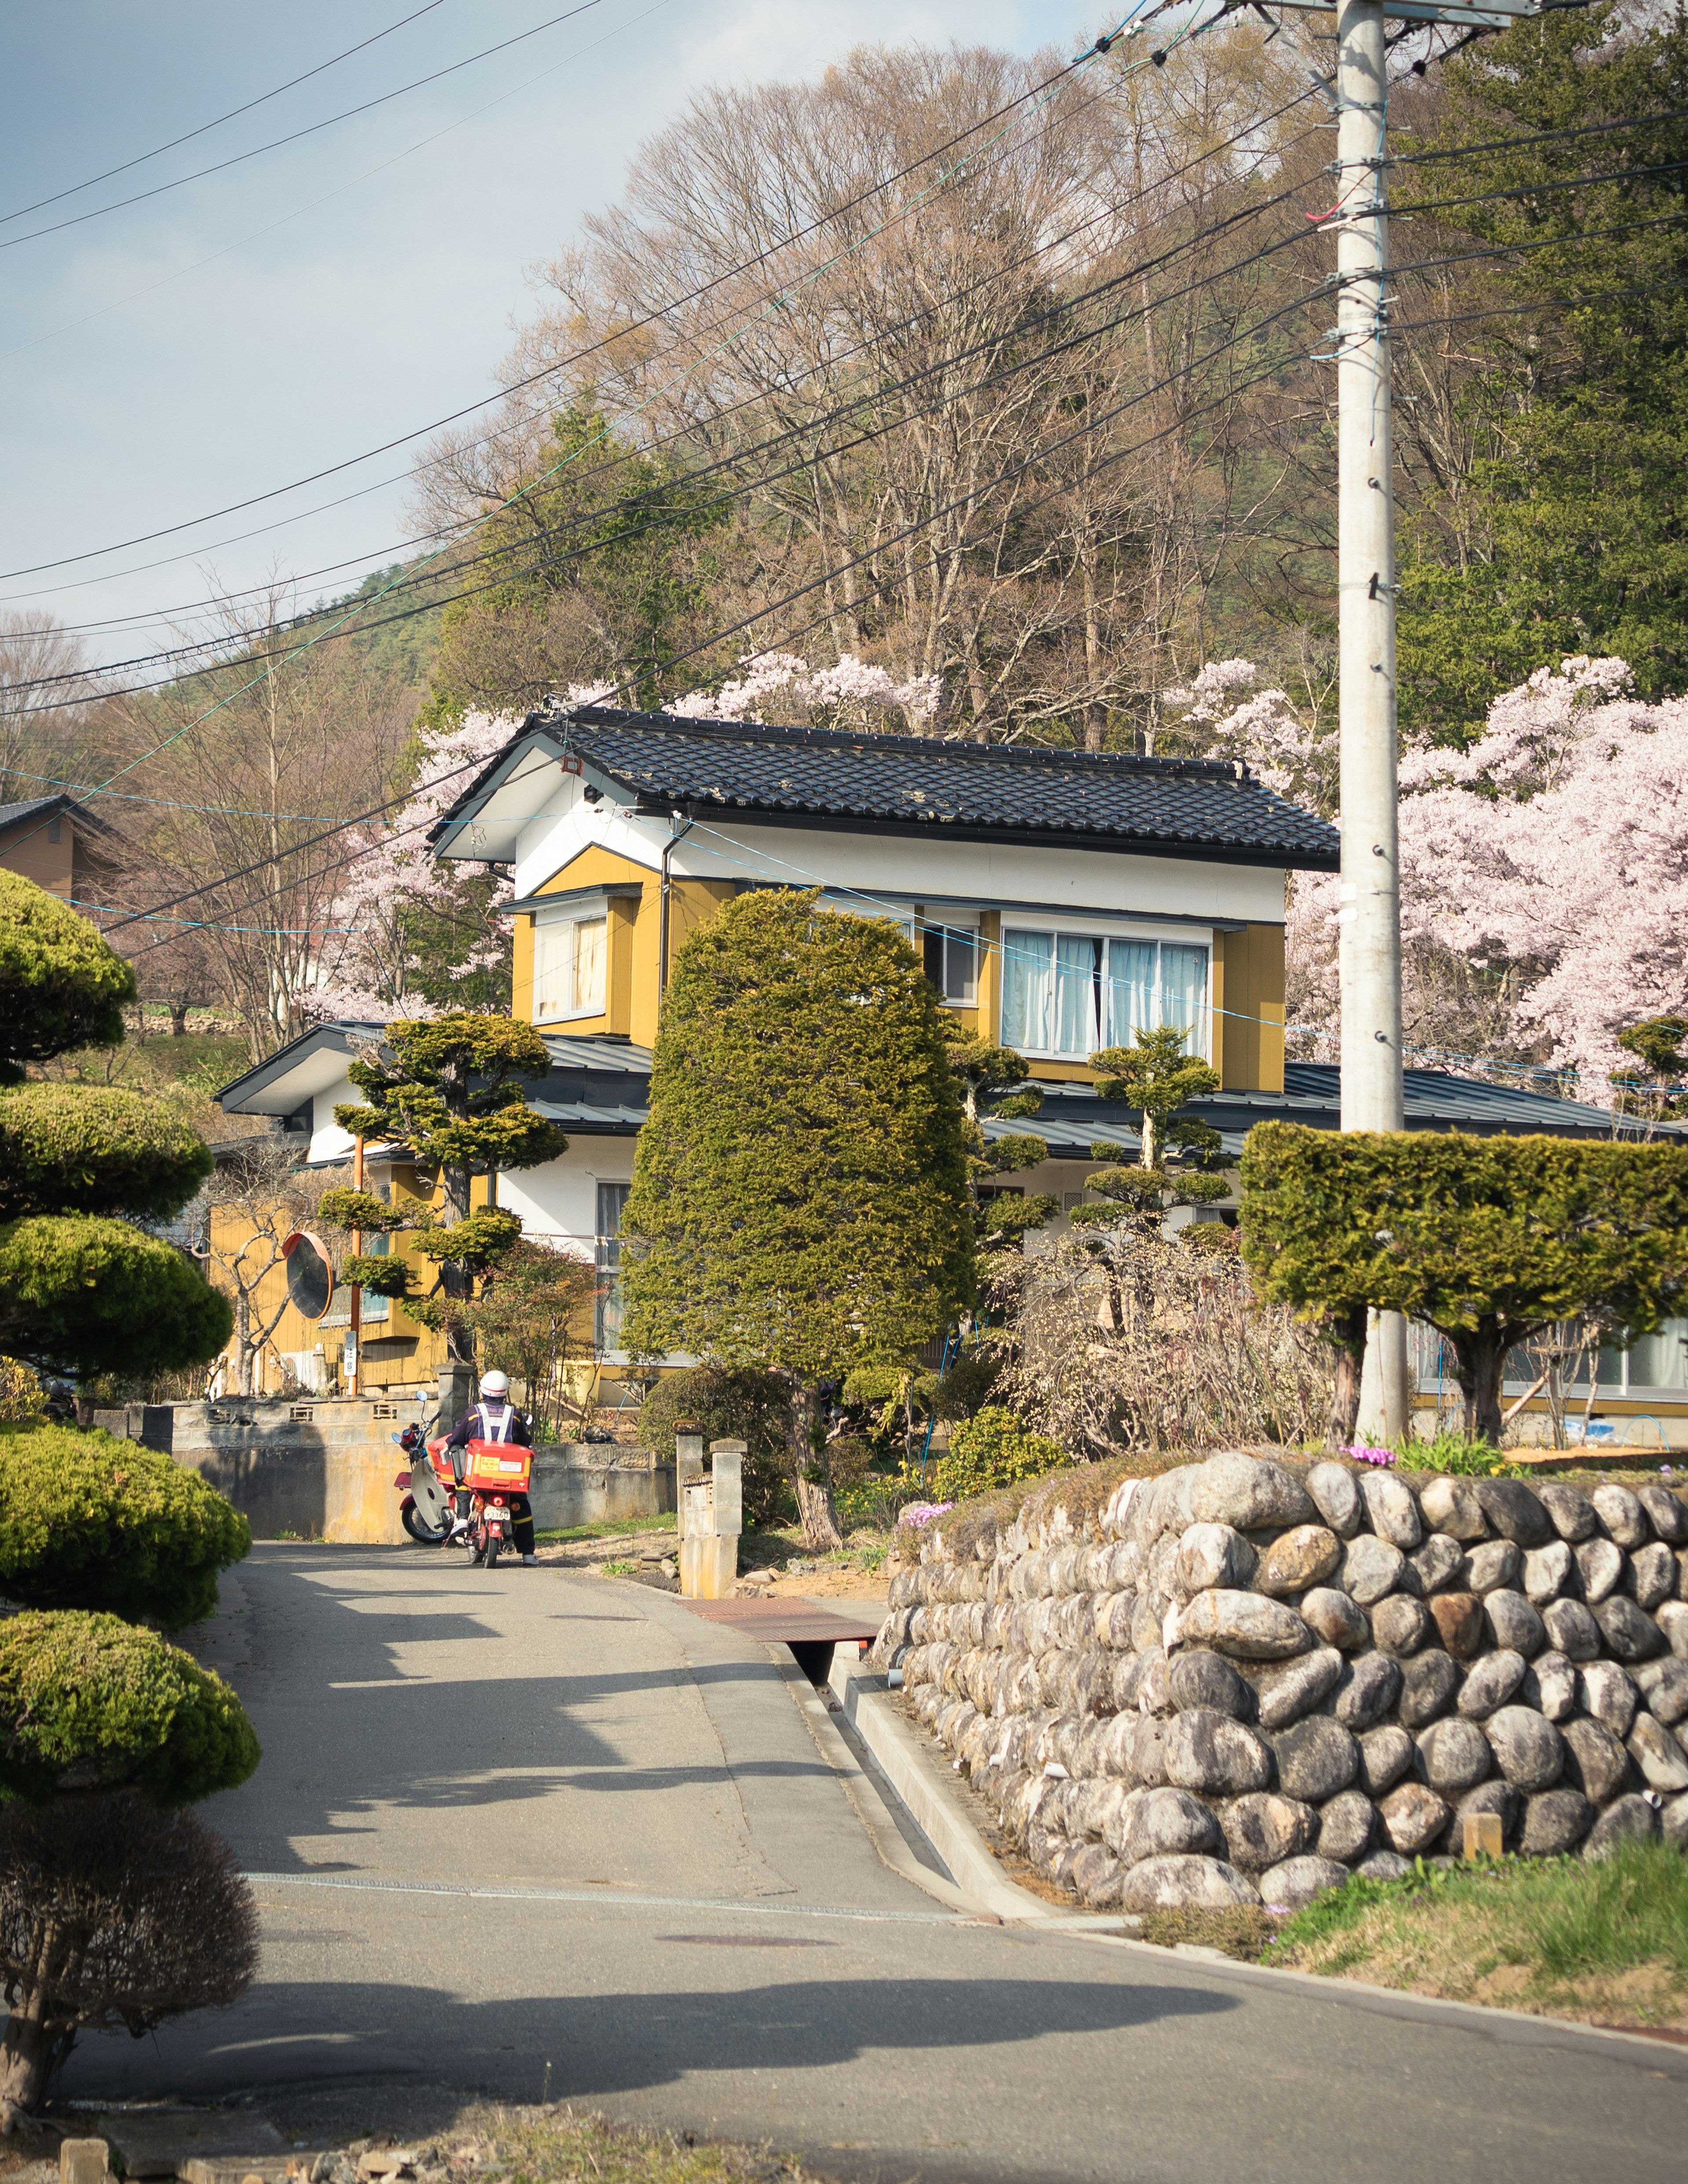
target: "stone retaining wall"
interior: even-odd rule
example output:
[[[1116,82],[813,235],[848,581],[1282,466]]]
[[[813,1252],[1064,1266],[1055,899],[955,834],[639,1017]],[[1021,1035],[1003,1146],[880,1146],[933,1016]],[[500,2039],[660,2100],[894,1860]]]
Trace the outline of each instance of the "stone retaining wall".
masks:
[[[1688,1513],[1673,1491],[1440,1478],[1322,1462],[1306,1467],[1226,1454],[1116,1490],[1099,1516],[1084,1513],[1082,1480],[1046,1483],[1000,1532],[962,1511],[928,1528],[918,1565],[895,1574],[875,1658],[901,1669],[909,1698],[1041,1872],[1098,1908],[1301,1903],[1352,1874],[1399,1875],[1415,1855],[1459,1854],[1467,1814],[1497,1814],[1509,1851],[1593,1855],[1622,1836],[1660,1832],[1688,1850]]]

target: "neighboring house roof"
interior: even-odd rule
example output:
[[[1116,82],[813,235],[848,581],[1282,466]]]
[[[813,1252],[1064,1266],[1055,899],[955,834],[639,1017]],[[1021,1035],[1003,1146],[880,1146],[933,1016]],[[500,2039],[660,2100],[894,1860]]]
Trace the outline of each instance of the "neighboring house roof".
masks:
[[[1643,1123],[1592,1106],[1428,1069],[1406,1072],[1406,1118],[1408,1129],[1457,1129],[1480,1134],[1538,1133],[1586,1139],[1638,1138],[1646,1134]],[[652,1050],[619,1037],[542,1034],[553,1063],[548,1077],[532,1084],[528,1096],[538,1112],[582,1135],[634,1135],[647,1118]],[[380,1035],[379,1024],[334,1022],[312,1028],[215,1095],[227,1112],[289,1115],[338,1081],[357,1041]],[[1218,1128],[1227,1156],[1239,1158],[1246,1133],[1256,1122],[1276,1117],[1331,1129],[1340,1127],[1340,1072],[1334,1064],[1288,1062],[1284,1091],[1221,1090],[1184,1110]],[[1045,1139],[1052,1158],[1087,1160],[1098,1142],[1133,1152],[1140,1140],[1126,1107],[1101,1099],[1089,1084],[1045,1083],[1042,1112],[1025,1123],[987,1117],[983,1128],[992,1140],[1028,1130]],[[1688,1124],[1655,1126],[1673,1138],[1688,1137]]]
[[[782,823],[1053,846],[1081,846],[1299,869],[1339,870],[1340,841],[1334,827],[1267,789],[1240,763],[1207,760],[1150,758],[677,717],[586,706],[570,712],[537,713],[443,817],[428,838],[444,854],[460,854],[456,838],[484,815],[533,752],[576,760],[589,782],[655,811],[752,814]],[[524,815],[510,802],[497,813],[506,831]],[[482,854],[507,857],[508,845]]]
[[[1638,1138],[1646,1134],[1644,1123],[1599,1107],[1525,1089],[1460,1078],[1446,1072],[1408,1068],[1405,1072],[1405,1120],[1407,1129],[1460,1130],[1476,1134],[1544,1134],[1588,1139]],[[1259,1120],[1282,1119],[1335,1130],[1340,1122],[1340,1071],[1334,1064],[1290,1062],[1285,1064],[1284,1090],[1223,1090],[1194,1102],[1184,1111],[1219,1129],[1227,1154],[1239,1157],[1246,1133]],[[1127,1111],[1100,1100],[1089,1084],[1044,1084],[1045,1103],[1039,1117],[1023,1126],[1046,1138],[1052,1149],[1088,1146],[1094,1123],[1117,1123]],[[1688,1134],[1680,1125],[1664,1125],[1671,1136]]]
[[[76,825],[92,833],[116,840],[118,832],[73,796],[64,793],[0,805],[0,835],[31,821],[39,823],[67,813],[72,816]]]

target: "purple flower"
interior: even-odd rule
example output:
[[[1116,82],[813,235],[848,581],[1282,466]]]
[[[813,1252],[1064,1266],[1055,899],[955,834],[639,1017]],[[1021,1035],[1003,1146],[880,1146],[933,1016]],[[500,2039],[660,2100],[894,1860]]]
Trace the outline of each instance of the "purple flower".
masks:
[[[916,1503],[905,1507],[900,1513],[900,1521],[917,1526],[923,1526],[937,1517],[946,1513],[955,1506],[952,1501],[935,1503]]]
[[[1345,1451],[1354,1460],[1375,1466],[1392,1466],[1396,1461],[1396,1452],[1389,1448],[1364,1444],[1353,1444]]]

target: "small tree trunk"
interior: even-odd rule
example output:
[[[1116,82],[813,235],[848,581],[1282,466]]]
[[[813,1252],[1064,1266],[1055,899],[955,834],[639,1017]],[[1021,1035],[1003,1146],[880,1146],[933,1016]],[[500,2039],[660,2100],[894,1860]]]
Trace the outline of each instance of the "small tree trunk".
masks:
[[[1454,1337],[1457,1374],[1462,1396],[1464,1430],[1468,1439],[1485,1440],[1499,1447],[1503,1424],[1501,1392],[1507,1346],[1491,1325],[1485,1323],[1474,1330]]]
[[[251,1312],[249,1294],[242,1287],[236,1295],[233,1307],[237,1393],[246,1396],[253,1392],[253,1355],[251,1337]]]
[[[1336,1371],[1327,1420],[1325,1440],[1327,1448],[1334,1452],[1352,1446],[1356,1435],[1366,1341],[1367,1314],[1362,1311],[1337,1318],[1328,1323],[1327,1332],[1337,1348]]]
[[[819,1431],[820,1395],[815,1387],[799,1386],[793,1391],[790,1406],[789,1433],[794,1490],[807,1546],[813,1551],[830,1552],[844,1545],[833,1501],[829,1458]]]
[[[187,1031],[187,1018],[188,1005],[185,1000],[172,1000],[169,1002],[170,1033],[173,1037],[185,1037]]]
[[[49,2014],[53,1982],[62,1971],[61,1930],[57,1921],[48,1917],[37,1934],[0,2046],[0,2132],[11,2133],[20,2118],[40,2106],[53,2072],[67,2056],[75,2035],[75,2024],[55,2020]]]

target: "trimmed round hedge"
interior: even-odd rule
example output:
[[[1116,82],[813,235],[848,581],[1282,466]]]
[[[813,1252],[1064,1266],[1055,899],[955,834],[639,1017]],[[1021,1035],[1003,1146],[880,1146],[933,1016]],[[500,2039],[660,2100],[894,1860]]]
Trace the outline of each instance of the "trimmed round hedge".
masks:
[[[56,897],[14,872],[0,871],[0,1084],[19,1083],[25,1074],[23,1064],[81,1046],[116,1047],[125,1036],[122,1005],[136,997],[135,973],[89,922]]]
[[[178,1807],[239,1786],[253,1772],[261,1753],[256,1736],[233,1689],[156,1634],[108,1614],[25,1612],[0,1624],[0,1791],[36,1803],[76,1791],[132,1788],[157,1805]]]
[[[52,1369],[136,1375],[181,1369],[214,1358],[230,1339],[232,1308],[179,1251],[121,1220],[65,1215],[27,1217],[0,1225],[0,1351]]]
[[[44,1422],[0,1426],[0,1591],[35,1607],[100,1609],[172,1630],[209,1615],[217,1605],[217,1573],[244,1557],[252,1545],[248,1521],[195,1472],[178,1467],[168,1456],[100,1431],[86,1432]]]
[[[188,1202],[213,1169],[213,1156],[198,1134],[162,1100],[118,1087],[31,1082],[0,1095],[0,1220],[35,1213],[125,1214],[146,1220],[167,1220]]]

